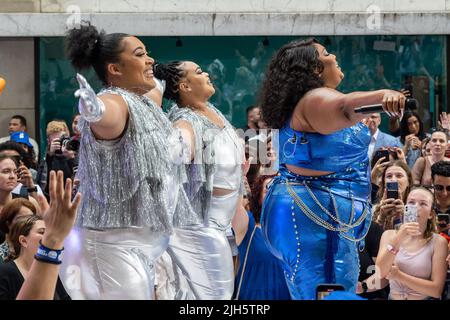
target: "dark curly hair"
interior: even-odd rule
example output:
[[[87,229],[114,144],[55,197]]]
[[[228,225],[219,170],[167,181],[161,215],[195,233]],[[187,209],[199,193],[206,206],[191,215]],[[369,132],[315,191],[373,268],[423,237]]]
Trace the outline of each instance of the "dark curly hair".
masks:
[[[129,34],[119,33],[106,34],[103,30],[99,32],[96,27],[84,21],[80,27],[72,29],[67,32],[65,40],[66,52],[67,56],[76,70],[88,69],[92,65],[99,79],[107,86],[107,65],[110,63],[115,63],[119,62],[119,55],[123,52],[124,48],[122,41],[125,37],[129,37]]]
[[[287,119],[291,114],[299,100],[309,91],[323,86],[324,82],[320,79],[319,75],[323,70],[323,65],[319,58],[319,54],[314,44],[319,42],[312,38],[307,40],[295,40],[285,45],[275,53],[270,62],[263,83],[260,99],[261,105],[262,117],[269,127],[277,129],[283,127]]]
[[[256,222],[257,223],[261,222],[260,221],[262,206],[260,199],[263,189],[264,182],[265,180],[275,178],[276,174],[272,175],[261,175],[256,178],[250,185],[251,192],[250,205],[250,209]]]
[[[156,63],[153,68],[154,76],[159,79],[166,81],[166,87],[164,93],[164,98],[174,101],[178,103],[180,99],[179,90],[178,86],[181,78],[183,78],[186,74],[186,72],[180,68],[183,61],[174,61],[164,64],[160,63]]]
[[[408,111],[410,112],[406,112],[402,119],[400,123],[400,140],[402,144],[405,144],[405,140],[406,136],[410,134],[408,126],[408,119],[412,117],[416,117],[419,122],[419,131],[417,135],[417,137],[421,140],[423,140],[426,136],[424,132],[424,128],[423,123],[418,113],[417,113],[413,111]]]

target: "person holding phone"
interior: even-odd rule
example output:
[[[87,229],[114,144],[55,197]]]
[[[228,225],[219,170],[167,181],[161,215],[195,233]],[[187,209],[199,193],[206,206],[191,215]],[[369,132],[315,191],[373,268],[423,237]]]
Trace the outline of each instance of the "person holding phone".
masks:
[[[390,284],[390,300],[413,300],[440,299],[443,290],[447,273],[447,267],[446,258],[448,254],[448,249],[446,240],[435,233],[435,227],[434,196],[431,191],[423,187],[417,187],[410,192],[407,198],[407,204],[417,208],[409,213],[417,212],[416,222],[412,222],[414,217],[409,216],[398,230],[386,230],[382,236],[376,264],[378,268],[380,277],[388,279]]]
[[[406,199],[413,182],[411,171],[404,161],[397,160],[385,163],[384,170],[382,171],[378,193],[379,202],[373,208],[373,218],[367,235],[365,241],[365,248],[359,253],[360,261],[360,272],[357,293],[365,298],[372,299],[386,299],[388,292],[386,288],[389,282],[384,279],[380,279],[378,275],[374,273],[375,269],[374,267],[379,248],[380,239],[384,231],[399,227],[400,225]]]
[[[391,135],[383,132],[379,128],[381,121],[381,113],[372,113],[365,118],[364,122],[368,127],[370,131],[371,137],[368,149],[369,159],[372,159],[375,153],[375,151],[381,148],[393,147],[397,147],[402,148],[403,146],[398,139]]]
[[[407,164],[411,168],[413,167],[417,159],[421,157],[421,150],[422,140],[426,137],[424,129],[423,123],[418,113],[413,111],[410,111],[405,113],[400,122],[400,135],[399,140],[403,145],[403,151],[406,157]]]
[[[29,170],[14,157],[0,154],[0,213],[5,205],[15,198],[25,198],[32,202],[37,207],[39,214],[41,210],[37,199],[38,195]],[[15,188],[20,180],[28,189],[30,194],[23,196],[12,192]]]
[[[402,93],[391,90],[343,93],[336,89],[344,77],[334,55],[314,39],[292,41],[278,50],[270,61],[262,87],[261,102],[262,117],[270,129],[280,129],[276,153],[279,160],[280,173],[271,184],[263,206],[261,221],[262,231],[271,253],[281,260],[292,299],[315,299],[316,287],[319,283],[341,283],[347,291],[356,291],[359,270],[358,243],[365,238],[371,219],[370,186],[370,172],[368,150],[371,137],[368,127],[361,122],[366,116],[353,112],[358,106],[381,103],[384,110],[397,115],[401,113],[406,99]]]
[[[399,222],[403,213],[403,208],[410,189],[413,185],[413,177],[411,171],[404,161],[396,160],[388,163],[385,167],[381,179],[380,187],[377,194],[379,201],[374,207],[373,212],[373,220],[382,226],[383,230],[392,229],[399,224]]]

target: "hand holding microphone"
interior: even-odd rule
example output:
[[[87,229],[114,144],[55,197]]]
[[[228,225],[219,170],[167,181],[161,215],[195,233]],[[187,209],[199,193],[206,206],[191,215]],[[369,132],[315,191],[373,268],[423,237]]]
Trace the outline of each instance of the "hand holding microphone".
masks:
[[[400,92],[389,90],[388,89],[384,96],[381,104],[377,104],[362,106],[354,109],[355,113],[369,114],[374,113],[385,112],[391,117],[397,116],[401,118],[405,109],[408,110],[412,110],[417,109],[417,100],[412,98],[407,98]]]

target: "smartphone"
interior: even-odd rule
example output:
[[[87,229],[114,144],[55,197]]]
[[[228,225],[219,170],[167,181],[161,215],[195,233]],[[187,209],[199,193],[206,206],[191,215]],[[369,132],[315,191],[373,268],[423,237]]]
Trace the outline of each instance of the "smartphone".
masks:
[[[415,205],[407,204],[405,206],[403,218],[403,223],[417,222],[417,211],[418,213],[417,206]]]
[[[22,180],[22,173],[20,169],[16,169],[16,173],[17,179],[18,181]]]
[[[393,222],[394,231],[395,230],[399,230],[402,224],[402,219],[400,218],[396,218]]]
[[[388,199],[398,199],[399,197],[398,186],[398,182],[386,182],[386,194]]]
[[[336,284],[318,284],[316,288],[316,300],[322,300],[327,296],[333,292],[336,291],[345,291],[345,289],[342,285]]]
[[[376,163],[379,159],[384,157],[384,159],[380,162],[382,163],[391,161],[389,156],[390,154],[389,150],[376,150],[374,154],[372,159],[372,163]]]

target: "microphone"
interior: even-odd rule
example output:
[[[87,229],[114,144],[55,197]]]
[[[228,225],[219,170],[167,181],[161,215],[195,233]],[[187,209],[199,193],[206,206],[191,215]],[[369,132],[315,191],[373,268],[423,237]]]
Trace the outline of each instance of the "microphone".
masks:
[[[373,105],[368,105],[359,107],[354,109],[354,112],[357,113],[368,114],[375,113],[384,112],[382,105],[383,104],[375,104]],[[417,110],[418,103],[416,99],[412,98],[407,98],[405,102],[405,111]]]

